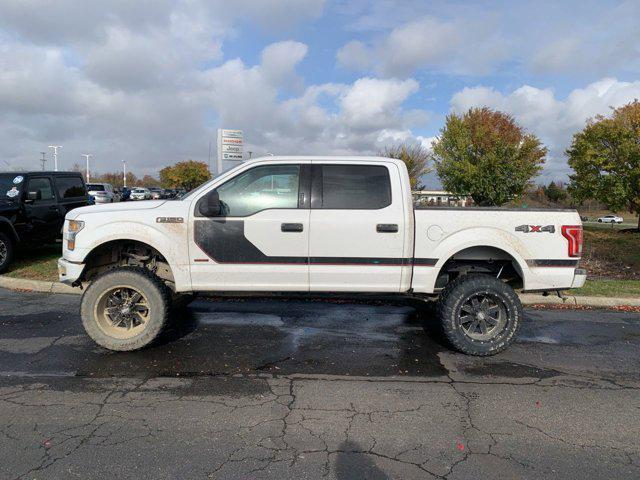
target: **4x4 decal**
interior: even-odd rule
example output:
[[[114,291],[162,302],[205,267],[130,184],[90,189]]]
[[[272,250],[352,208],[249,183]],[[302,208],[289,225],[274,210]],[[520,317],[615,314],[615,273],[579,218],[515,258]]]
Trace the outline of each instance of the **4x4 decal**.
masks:
[[[538,226],[540,225],[522,225],[515,227],[515,232],[532,233],[541,233],[546,232],[551,233],[555,233],[555,225]]]

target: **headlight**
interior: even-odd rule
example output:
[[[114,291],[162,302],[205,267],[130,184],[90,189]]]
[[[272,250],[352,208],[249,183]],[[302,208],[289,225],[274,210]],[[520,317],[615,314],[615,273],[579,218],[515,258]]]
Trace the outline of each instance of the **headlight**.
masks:
[[[75,248],[75,240],[78,233],[83,229],[85,225],[83,221],[74,220],[70,220],[68,223],[67,233],[66,237],[67,243],[67,249],[73,251]]]

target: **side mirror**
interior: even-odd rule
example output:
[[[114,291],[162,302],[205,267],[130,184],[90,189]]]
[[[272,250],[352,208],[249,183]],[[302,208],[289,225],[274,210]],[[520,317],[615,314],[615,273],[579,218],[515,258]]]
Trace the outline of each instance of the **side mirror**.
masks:
[[[38,200],[40,200],[42,197],[41,191],[39,190],[35,191],[29,191],[27,195],[27,200],[31,201],[32,202]]]
[[[205,196],[199,204],[199,210],[200,214],[206,217],[214,217],[220,215],[221,208],[218,191],[214,190]]]

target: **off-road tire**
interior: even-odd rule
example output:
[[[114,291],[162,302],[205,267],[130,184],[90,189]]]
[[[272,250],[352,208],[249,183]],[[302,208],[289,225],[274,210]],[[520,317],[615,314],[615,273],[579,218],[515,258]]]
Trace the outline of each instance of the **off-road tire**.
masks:
[[[170,291],[162,281],[154,274],[146,269],[138,267],[124,267],[107,271],[96,278],[89,286],[83,295],[81,303],[81,316],[83,325],[88,335],[98,344],[107,349],[117,351],[130,351],[137,350],[149,345],[160,335],[168,321],[171,305]],[[131,288],[142,294],[148,304],[148,316],[141,331],[131,338],[120,338],[108,334],[101,325],[99,316],[96,312],[102,299],[106,293],[118,287]]]
[[[487,356],[494,355],[504,350],[515,340],[521,325],[523,317],[522,305],[518,296],[511,287],[495,277],[483,274],[468,274],[457,278],[448,284],[440,295],[437,310],[445,337],[455,349],[466,354],[477,356]],[[482,340],[471,338],[460,323],[463,305],[476,295],[487,295],[499,306],[506,322],[495,334],[493,338]]]
[[[0,232],[0,249],[5,253],[0,259],[0,274],[7,270],[13,259],[14,251],[14,245],[12,240],[9,236],[2,232]]]

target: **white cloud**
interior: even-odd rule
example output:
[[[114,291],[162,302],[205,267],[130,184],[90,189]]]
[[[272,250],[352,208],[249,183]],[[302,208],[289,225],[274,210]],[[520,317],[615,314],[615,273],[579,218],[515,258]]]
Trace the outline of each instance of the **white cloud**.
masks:
[[[418,83],[412,79],[402,81],[393,79],[389,80],[383,80],[371,78],[363,78],[358,80],[346,91],[341,100],[342,114],[347,124],[354,129],[368,129],[377,128],[381,129],[402,123],[402,114],[400,107],[408,97],[416,92],[419,87]]]
[[[396,77],[408,76],[420,69],[433,69],[449,73],[474,74],[486,74],[507,57],[506,45],[495,25],[495,20],[486,16],[471,20],[459,19],[447,21],[431,16],[425,16],[404,23],[394,28],[387,34],[377,38],[367,45],[359,41],[349,42],[338,51],[337,58],[340,65],[355,70],[368,70],[372,68],[383,76]]]
[[[416,71],[476,75],[484,75],[516,71],[543,74],[557,73],[571,77],[595,79],[607,75],[640,72],[640,4],[637,0],[588,2],[577,0],[541,0],[534,2],[458,2],[409,0],[368,2],[363,0],[351,0],[341,5],[341,12],[352,20],[348,26],[360,37],[342,47],[337,57],[339,64],[357,71],[371,71],[388,76],[414,75]]]
[[[270,152],[282,154],[308,153],[323,154],[374,153],[390,138],[383,133],[392,130],[405,131],[410,136],[410,128],[424,122],[426,113],[403,109],[403,103],[418,90],[418,83],[412,79],[403,80],[362,78],[350,84],[324,83],[303,88],[301,94],[279,99],[289,84],[288,75],[274,75],[273,70],[275,63],[291,75],[306,49],[292,42],[265,47],[260,64],[249,67],[237,58],[203,74],[203,83],[209,90],[209,95],[222,124],[231,128],[242,127],[249,143],[248,148],[255,152]],[[293,59],[291,63],[272,62],[274,57]],[[294,50],[299,55],[279,55],[286,50]]]
[[[336,55],[338,63],[343,66],[353,70],[366,70],[372,67],[372,61],[373,61],[371,53],[367,47],[363,42],[356,40],[349,42],[339,49]]]
[[[0,124],[0,158],[15,168],[37,168],[39,155],[50,143],[62,144],[61,165],[66,169],[81,161],[80,153],[88,151],[94,154],[95,168],[101,171],[119,169],[121,159],[126,159],[130,167],[140,173],[156,173],[159,168],[185,158],[206,160],[209,140],[215,141],[215,130],[223,118],[265,127],[265,137],[272,130],[282,136],[282,124],[269,122],[275,117],[285,117],[284,103],[278,100],[279,94],[304,91],[304,80],[297,77],[294,70],[307,53],[307,45],[291,41],[278,42],[265,49],[259,66],[248,68],[239,60],[227,62],[220,66],[223,41],[236,35],[236,20],[271,31],[282,32],[300,22],[316,18],[323,12],[324,0],[207,1],[201,0],[158,0],[87,2],[83,0],[63,0],[54,3],[43,0],[7,0],[0,3]],[[306,122],[317,126],[326,112],[311,101],[303,116]]]
[[[512,114],[525,128],[539,136],[550,149],[549,159],[545,169],[545,176],[552,178],[564,177],[569,170],[563,153],[570,143],[573,134],[584,127],[586,120],[600,114],[608,114],[611,107],[617,107],[640,97],[640,81],[632,82],[624,82],[611,78],[605,78],[584,87],[575,89],[563,100],[557,98],[551,89],[542,89],[525,85],[505,95],[491,88],[482,86],[464,89],[452,96],[451,105],[453,111],[462,112],[472,107],[486,106]]]

